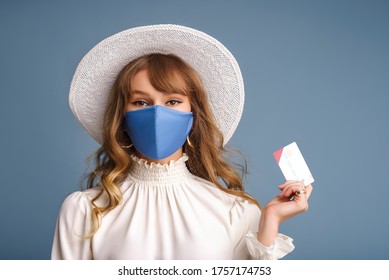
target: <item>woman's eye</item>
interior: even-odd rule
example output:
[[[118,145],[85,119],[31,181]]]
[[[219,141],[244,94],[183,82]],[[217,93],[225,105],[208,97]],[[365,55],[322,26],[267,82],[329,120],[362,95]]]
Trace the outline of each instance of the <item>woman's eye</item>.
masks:
[[[146,106],[147,104],[147,102],[139,100],[140,101],[136,101],[132,102],[133,105],[143,107],[141,106]]]
[[[177,100],[171,100],[167,102],[167,105],[173,106],[178,104],[183,103],[181,101]]]

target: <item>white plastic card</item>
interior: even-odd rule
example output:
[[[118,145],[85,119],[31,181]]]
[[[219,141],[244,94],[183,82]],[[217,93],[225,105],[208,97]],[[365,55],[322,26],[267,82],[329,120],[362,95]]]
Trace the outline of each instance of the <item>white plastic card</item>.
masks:
[[[286,180],[300,180],[304,181],[304,184],[307,185],[314,183],[314,179],[295,141],[294,142],[280,149],[273,153],[274,156]]]

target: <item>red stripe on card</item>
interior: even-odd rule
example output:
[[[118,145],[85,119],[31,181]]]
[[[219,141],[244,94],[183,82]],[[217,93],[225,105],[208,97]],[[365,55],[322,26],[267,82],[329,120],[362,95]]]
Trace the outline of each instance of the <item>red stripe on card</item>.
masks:
[[[283,148],[280,149],[273,153],[274,158],[276,159],[277,163],[279,163],[283,150]]]

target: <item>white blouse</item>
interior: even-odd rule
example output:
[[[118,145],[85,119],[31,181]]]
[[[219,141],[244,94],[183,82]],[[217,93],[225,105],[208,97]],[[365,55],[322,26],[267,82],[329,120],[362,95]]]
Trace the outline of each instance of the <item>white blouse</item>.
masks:
[[[209,182],[190,173],[184,162],[189,158],[185,155],[179,160],[162,165],[153,163],[149,164],[144,160],[133,156],[134,163],[128,176],[121,186],[123,200],[117,207],[102,217],[101,225],[92,239],[85,237],[90,233],[91,201],[100,190],[96,188],[72,193],[65,200],[61,208],[57,222],[52,250],[52,259],[133,259],[137,260],[156,259],[280,259],[294,249],[291,238],[281,234],[277,236],[270,247],[263,246],[256,238],[260,216],[260,209],[255,205],[242,198],[225,193]],[[103,205],[106,198],[102,197],[97,203]]]

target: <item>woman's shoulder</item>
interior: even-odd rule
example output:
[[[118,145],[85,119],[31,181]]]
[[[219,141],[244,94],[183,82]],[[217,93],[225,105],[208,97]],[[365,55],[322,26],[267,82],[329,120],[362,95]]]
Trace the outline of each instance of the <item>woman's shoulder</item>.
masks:
[[[204,188],[206,189],[217,197],[217,199],[222,200],[220,201],[228,202],[232,204],[232,207],[237,208],[245,209],[251,212],[256,214],[260,213],[260,210],[258,206],[245,198],[234,194],[228,193],[224,191],[219,188],[213,183],[203,178],[193,175],[193,180]]]
[[[61,207],[61,213],[68,212],[80,211],[83,212],[89,212],[89,211],[91,207],[91,202],[94,198],[95,196],[99,194],[100,190],[96,188],[91,188],[93,189],[89,189],[77,191],[70,193],[64,200]]]
[[[193,182],[192,183],[203,188],[216,195],[221,196],[234,200],[236,199],[236,196],[233,195],[226,192],[225,192],[219,188],[213,183],[203,178],[192,174],[192,178]]]

